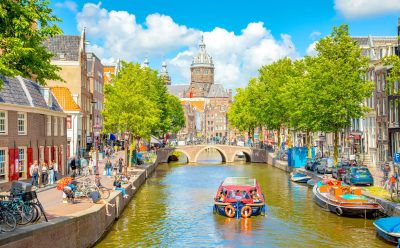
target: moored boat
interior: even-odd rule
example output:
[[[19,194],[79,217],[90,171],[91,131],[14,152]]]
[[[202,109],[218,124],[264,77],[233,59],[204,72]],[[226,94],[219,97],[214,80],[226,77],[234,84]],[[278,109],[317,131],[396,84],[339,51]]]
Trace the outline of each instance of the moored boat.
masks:
[[[361,194],[361,188],[346,185],[342,185],[341,181],[333,180],[324,180],[319,182],[313,187],[314,201],[320,206],[327,209],[332,212],[340,216],[368,217],[372,217],[378,212],[381,207],[378,203],[374,202]]]
[[[374,224],[376,228],[377,234],[385,240],[389,242],[394,244],[398,244],[397,248],[398,246],[399,248],[400,230],[400,217],[388,217],[384,218],[381,218],[377,220],[372,224]]]
[[[306,174],[298,172],[292,172],[291,175],[291,181],[296,182],[302,183],[306,183],[312,178]]]
[[[263,215],[265,214],[265,201],[264,196],[258,183],[255,179],[243,177],[228,177],[223,181],[219,187],[216,195],[214,199],[214,211],[223,216],[234,218],[234,217],[239,218],[248,218],[252,216]]]

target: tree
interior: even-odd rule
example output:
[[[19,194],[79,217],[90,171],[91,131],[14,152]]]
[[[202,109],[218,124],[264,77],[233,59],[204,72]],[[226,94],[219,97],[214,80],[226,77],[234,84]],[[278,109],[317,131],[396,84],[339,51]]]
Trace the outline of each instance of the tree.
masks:
[[[122,68],[117,77],[113,80],[111,84],[106,85],[105,92],[105,101],[103,114],[104,118],[104,126],[106,132],[129,132],[129,139],[144,137],[148,138],[153,132],[159,128],[160,119],[162,114],[162,110],[159,104],[160,98],[160,90],[157,89],[159,80],[157,72],[149,68],[143,68],[138,64],[122,62]]]
[[[183,108],[181,104],[180,99],[168,93],[167,97],[168,115],[168,119],[167,123],[169,124],[168,128],[164,131],[175,133],[176,133],[180,130],[185,126],[185,118]]]
[[[390,70],[386,79],[388,83],[387,86],[387,93],[391,95],[396,95],[400,94],[399,89],[400,91],[400,85],[396,85],[395,86],[396,82],[400,82],[400,57],[396,55],[392,55],[392,56],[385,57],[383,60],[384,65],[387,66],[391,66]]]
[[[290,111],[289,111],[291,91],[293,91],[291,81],[293,81],[295,74],[294,66],[290,58],[283,58],[269,65],[263,66],[259,71],[258,81],[260,82],[259,87],[259,92],[262,93],[260,106],[262,110],[259,117],[261,121],[268,129],[277,130],[278,134],[278,150],[281,150],[281,129],[284,125],[290,129]]]
[[[368,66],[368,58],[361,56],[361,49],[349,35],[347,25],[342,25],[339,27],[334,27],[332,34],[320,40],[316,45],[316,50],[318,54],[311,62],[307,68],[310,79],[308,82],[311,88],[318,93],[313,95],[313,102],[315,109],[315,113],[314,120],[318,120],[318,130],[325,132],[330,132],[334,133],[334,164],[337,165],[338,151],[338,134],[342,129],[351,126],[351,118],[359,118],[369,110],[369,109],[362,104],[365,98],[372,94],[373,84],[365,80],[365,73]]]
[[[44,0],[2,0],[0,4],[0,74],[7,76],[13,76],[20,75],[24,77],[31,78],[44,85],[46,79],[58,80],[62,80],[58,74],[59,67],[51,64],[52,54],[46,50],[43,42],[49,38],[62,33],[61,29],[54,23],[61,20],[52,14],[52,9],[48,7],[50,1]],[[0,79],[0,89],[3,82]]]

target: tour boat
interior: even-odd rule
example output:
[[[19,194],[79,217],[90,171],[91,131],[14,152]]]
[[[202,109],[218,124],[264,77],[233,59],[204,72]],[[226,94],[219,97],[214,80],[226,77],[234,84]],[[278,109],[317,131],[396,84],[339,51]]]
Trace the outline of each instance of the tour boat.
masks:
[[[394,244],[398,244],[397,248],[398,246],[399,248],[400,230],[400,217],[385,217],[387,218],[382,218],[378,220],[377,220],[372,224],[374,224],[376,228],[377,234],[385,240],[389,242]]]
[[[298,172],[294,172],[292,173],[291,174],[291,181],[296,182],[302,183],[306,183],[312,178],[306,174]]]
[[[239,218],[248,218],[252,216],[265,215],[265,199],[260,187],[256,179],[249,178],[243,177],[228,177],[223,181],[219,187],[216,195],[214,199],[214,211],[223,216],[234,218],[234,217]]]
[[[343,215],[347,216],[370,217],[374,216],[381,208],[380,204],[373,201],[369,199],[361,194],[361,188],[357,187],[353,187],[341,184],[341,181],[324,179],[324,180],[319,182],[313,187],[314,201],[320,206],[327,209],[332,212],[340,216]]]

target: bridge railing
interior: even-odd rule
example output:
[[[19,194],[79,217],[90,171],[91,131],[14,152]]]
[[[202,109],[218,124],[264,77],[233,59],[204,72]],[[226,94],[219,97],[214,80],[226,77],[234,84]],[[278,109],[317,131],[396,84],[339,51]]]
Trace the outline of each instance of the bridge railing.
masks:
[[[241,147],[247,147],[251,148],[264,149],[271,152],[275,151],[274,147],[272,146],[268,146],[264,144],[261,142],[249,143],[251,144],[244,142],[225,142],[217,141],[201,142],[193,141],[195,142],[188,141],[190,142],[185,142],[185,144],[180,144],[177,142],[173,142],[169,143],[166,147],[176,147],[183,146],[202,145],[225,145]]]

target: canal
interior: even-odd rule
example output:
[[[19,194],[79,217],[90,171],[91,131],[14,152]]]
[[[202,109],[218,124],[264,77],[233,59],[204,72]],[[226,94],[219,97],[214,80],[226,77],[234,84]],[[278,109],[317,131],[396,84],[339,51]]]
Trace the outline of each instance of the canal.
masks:
[[[276,247],[392,247],[376,237],[372,221],[363,219],[339,217],[318,207],[312,200],[312,190],[306,186],[294,183],[288,180],[288,174],[269,165],[248,163],[222,164],[218,162],[218,154],[204,154],[204,161],[195,165],[179,164],[163,164],[159,166],[154,174],[139,190],[125,210],[122,217],[115,223],[111,230],[96,247]],[[213,198],[219,185],[224,178],[231,176],[242,176],[256,178],[259,182],[267,200],[267,217],[260,216],[247,219],[231,219],[213,214]]]

